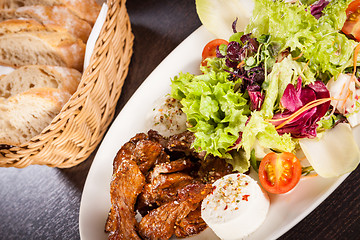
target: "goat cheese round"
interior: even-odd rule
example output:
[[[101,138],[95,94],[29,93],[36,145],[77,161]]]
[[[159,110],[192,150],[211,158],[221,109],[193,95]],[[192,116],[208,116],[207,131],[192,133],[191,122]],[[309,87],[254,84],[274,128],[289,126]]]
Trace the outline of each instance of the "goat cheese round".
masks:
[[[256,181],[249,176],[244,174],[229,174],[215,181],[213,185],[215,187],[214,191],[203,200],[201,207],[201,215],[203,219],[216,235],[222,239],[240,239],[246,237],[257,229],[264,221],[267,215],[270,203],[268,196],[260,187]]]
[[[186,131],[187,128],[186,123],[186,115],[181,109],[181,103],[177,100],[173,98],[169,95],[166,95],[156,101],[152,110],[148,115],[146,123],[148,128],[158,131],[162,135],[167,137],[171,135],[180,133]]]

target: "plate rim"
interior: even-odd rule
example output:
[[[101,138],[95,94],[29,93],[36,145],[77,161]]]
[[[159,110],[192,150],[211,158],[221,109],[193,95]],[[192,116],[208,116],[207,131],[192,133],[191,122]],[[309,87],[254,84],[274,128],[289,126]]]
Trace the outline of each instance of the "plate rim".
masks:
[[[178,54],[179,49],[181,50],[184,45],[192,41],[198,35],[205,34],[205,38],[216,38],[213,34],[207,31],[205,27],[201,25],[187,37],[163,59],[160,63],[145,79],[132,95],[111,124],[98,149],[91,164],[82,192],[81,197],[79,213],[79,225],[80,239],[85,239],[86,234],[83,227],[84,221],[84,210],[85,199],[87,195],[87,190],[91,187],[89,177],[91,178],[99,169],[95,169],[97,165],[99,165],[100,158],[104,155],[103,151],[107,148],[105,144],[109,142],[111,137],[114,133],[114,129],[116,129],[124,114],[128,112],[135,101],[143,91],[153,84],[151,80],[159,74],[162,74],[161,71],[168,62]],[[319,196],[316,200],[312,202],[308,208],[280,229],[270,235],[267,239],[275,239],[281,236],[292,228],[308,215],[316,208],[347,178],[350,173],[348,173],[334,179],[334,181],[328,189]],[[110,189],[110,185],[111,173],[110,176],[106,176],[108,183],[108,189]],[[112,168],[112,163],[115,155],[112,155],[111,162],[111,170]],[[248,239],[252,239],[251,234]],[[165,73],[165,75],[169,75],[169,73]],[[110,200],[110,193],[108,197]]]

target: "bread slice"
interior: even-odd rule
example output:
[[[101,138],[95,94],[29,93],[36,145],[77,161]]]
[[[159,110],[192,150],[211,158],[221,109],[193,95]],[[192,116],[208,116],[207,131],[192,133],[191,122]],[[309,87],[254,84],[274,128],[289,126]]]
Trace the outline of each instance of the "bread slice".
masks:
[[[67,102],[71,95],[67,92],[59,89],[49,88],[33,88],[27,91],[10,97],[6,99],[2,99],[0,102],[0,144],[17,146],[28,141],[33,137],[41,133],[44,128],[49,125],[54,118],[60,111],[64,104]]]
[[[51,65],[68,67],[77,69],[78,71],[82,71],[86,46],[81,39],[75,37],[71,34],[61,28],[53,27],[50,28],[43,25],[34,20],[23,20],[16,19],[0,22],[0,64],[13,67],[17,67],[27,65]]]
[[[34,6],[26,6],[15,9],[0,9],[0,21],[3,21],[11,19],[33,19],[44,25],[49,26],[54,25],[62,27],[68,31],[75,36],[80,38],[85,44],[92,30],[92,26],[86,21],[73,14],[67,7],[58,5],[56,6],[50,6],[36,5]]]
[[[82,19],[86,20],[88,22],[93,26],[102,7],[94,0],[0,0],[0,8],[2,9],[11,8],[15,9],[24,6],[39,5],[50,6],[59,5],[63,5],[70,9],[69,10]]]
[[[43,65],[30,65],[21,67],[6,75],[0,76],[0,97],[8,98],[13,95],[26,91],[32,88],[39,88],[44,87],[57,88],[67,92],[72,95],[77,89],[79,83],[81,79],[81,73],[74,69],[70,68],[53,66]]]

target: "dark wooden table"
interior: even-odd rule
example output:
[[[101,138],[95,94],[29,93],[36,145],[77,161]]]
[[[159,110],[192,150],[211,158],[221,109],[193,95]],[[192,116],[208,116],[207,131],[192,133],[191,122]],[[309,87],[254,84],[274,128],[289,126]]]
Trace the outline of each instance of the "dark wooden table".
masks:
[[[69,169],[60,169],[43,166],[30,166],[24,169],[6,168],[0,168],[0,239],[79,239],[79,210],[82,191],[94,154],[88,160],[77,166]],[[196,13],[195,0],[128,0],[127,6],[135,36],[134,51],[129,73],[124,86],[122,94],[117,107],[117,113],[119,112],[138,87],[161,61],[183,40],[201,25]],[[322,204],[292,229],[279,239],[360,239],[360,168],[358,167]]]

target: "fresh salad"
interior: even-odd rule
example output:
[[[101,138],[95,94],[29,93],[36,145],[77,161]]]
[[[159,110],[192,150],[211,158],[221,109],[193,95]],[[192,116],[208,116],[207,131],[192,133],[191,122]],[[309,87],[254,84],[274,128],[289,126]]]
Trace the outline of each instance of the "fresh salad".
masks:
[[[292,1],[276,0],[255,0],[253,11],[246,27],[239,31],[238,20],[244,21],[244,14],[239,10],[240,17],[235,15],[229,27],[233,33],[226,38],[214,39],[204,47],[200,69],[202,74],[180,73],[172,79],[171,96],[180,102],[187,119],[187,128],[196,135],[192,146],[198,151],[224,158],[240,173],[246,173],[251,168],[259,173],[260,182],[264,189],[272,193],[286,193],[296,186],[301,176],[313,172],[323,177],[335,177],[352,171],[358,166],[360,157],[359,151],[351,130],[360,123],[359,81],[360,73],[359,43],[360,37],[360,0],[334,0],[296,0]],[[209,30],[220,36],[225,36],[229,29],[217,29],[223,21],[221,11],[213,6],[225,1],[196,0],[196,4],[200,19]],[[324,148],[329,154],[325,156],[318,154],[320,148]],[[310,164],[305,164],[299,156],[303,153]],[[242,1],[227,1],[228,6]]]
[[[221,239],[242,239],[254,233],[266,220],[273,200],[287,198],[271,198],[276,194],[286,194],[295,189],[303,175],[311,175],[328,178],[341,176],[356,169],[360,160],[360,150],[352,131],[360,126],[360,1],[342,0],[291,0],[196,0],[198,14],[205,27],[216,35],[215,39],[206,44],[203,48],[199,74],[181,72],[171,79],[171,92],[158,101],[146,121],[148,132],[137,134],[121,147],[114,160],[110,194],[112,204],[105,228],[111,238],[168,239],[173,235],[183,238],[202,232],[207,226]]]

